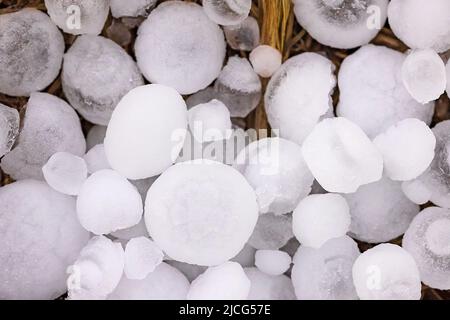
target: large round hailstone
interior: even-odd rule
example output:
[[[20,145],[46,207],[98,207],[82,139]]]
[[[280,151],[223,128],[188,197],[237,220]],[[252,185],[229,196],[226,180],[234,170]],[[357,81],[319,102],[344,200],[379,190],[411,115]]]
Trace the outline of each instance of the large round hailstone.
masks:
[[[420,300],[421,296],[421,282],[418,268],[413,258],[407,251],[396,245],[390,244],[381,244],[367,251],[360,255],[354,264],[353,269],[353,279],[359,298],[363,300]]]
[[[71,105],[87,120],[93,123],[103,125],[107,125],[115,108],[124,95],[134,88],[143,85],[144,82],[136,64],[131,57],[127,54],[125,50],[111,40],[100,36],[94,36],[86,35],[78,38],[64,56],[64,60],[62,76],[62,85],[64,93]]]
[[[168,1],[159,5],[140,26],[135,45],[135,51],[138,64],[145,77],[151,82],[166,85],[174,88],[181,94],[191,94],[205,88],[217,78],[221,70],[226,51],[226,44],[222,30],[206,16],[201,6],[194,3],[178,1]]]
[[[350,193],[355,192],[360,186],[377,181],[382,177],[383,169],[383,160],[381,155],[375,146],[361,129],[360,127],[345,118],[333,118],[324,120],[318,124],[304,142],[302,148],[303,156],[307,164],[313,175],[323,188],[329,192]]]
[[[412,49],[432,49],[439,53],[450,49],[450,2],[446,0],[436,0],[432,1],[426,0],[391,0],[388,10],[389,25],[396,36]]]
[[[142,200],[137,190],[129,181],[113,170],[102,170],[95,173],[88,178],[83,185],[79,193],[77,200],[77,214],[80,222],[86,230],[98,235],[107,234],[119,230],[131,227],[139,223],[141,219],[143,210]]]
[[[135,180],[149,178],[160,174],[173,164],[181,151],[185,138],[187,126],[187,109],[184,100],[174,89],[161,85],[154,84],[136,88],[130,91],[120,102],[114,111],[108,127],[104,143],[107,159],[112,168],[129,179]]]
[[[210,19],[216,23],[222,25],[226,26],[239,24],[246,19],[249,15],[251,8],[252,4],[252,0],[203,0],[202,3],[205,12]]]
[[[273,276],[268,275],[262,272],[256,268],[247,268],[243,270],[251,283],[250,293],[249,294],[247,300],[257,301],[264,300],[280,300],[284,301],[289,300],[294,300],[296,299],[293,286],[290,278],[285,275]]]
[[[375,37],[384,25],[387,18],[388,0],[294,0],[294,11],[299,24],[315,39],[322,44],[336,48],[345,49],[353,48],[367,44]]]
[[[285,62],[279,70],[274,74],[269,83],[266,91],[265,100],[265,106],[270,124],[273,129],[279,130],[279,136],[297,143],[301,144],[319,121],[325,116],[332,106],[331,95],[336,84],[336,80],[334,74],[335,67],[331,61],[321,55],[314,53],[303,53],[292,58]]]
[[[178,261],[207,266],[218,265],[236,256],[242,249],[254,230],[258,216],[258,208],[254,191],[241,174],[232,168],[220,163],[209,161],[202,162],[186,162],[175,165],[162,174],[151,187],[148,193],[145,205],[145,221],[151,237],[167,255]]]
[[[0,103],[0,157],[4,156],[4,155],[10,151],[14,144],[19,134],[20,117],[18,111],[5,105]]]
[[[403,248],[409,252],[415,260],[419,269],[422,282],[431,287],[442,290],[450,290],[450,211],[436,207],[432,207],[424,210],[414,219],[406,233],[403,240]]]
[[[289,240],[293,238],[294,236],[292,228],[292,219],[291,215],[275,215],[272,213],[267,213],[259,216],[256,226],[248,242],[249,245],[258,250],[278,250],[287,244]]]
[[[0,240],[3,245],[0,248],[0,299],[56,299],[66,291],[66,270],[69,265],[74,262],[83,246],[88,242],[89,233],[82,228],[76,218],[75,205],[75,199],[57,192],[50,188],[46,183],[33,180],[23,180],[0,188]]]
[[[351,236],[361,241],[372,243],[379,243],[391,241],[402,235],[407,229],[411,222],[420,210],[419,206],[412,202],[403,194],[400,182],[396,182],[384,177],[380,181],[360,187],[356,193],[344,195],[350,207],[350,212],[352,220],[350,228],[350,232]]]
[[[12,96],[28,96],[33,92],[43,90],[55,80],[60,70],[64,51],[64,41],[63,36],[47,15],[35,9],[24,9],[17,12],[0,15],[0,92]]]
[[[268,139],[263,139],[252,143],[245,149],[241,151],[235,161],[235,166],[244,176],[256,192],[260,213],[273,213],[278,215],[292,212],[300,201],[310,193],[312,184],[314,179],[303,158],[301,148],[296,144],[287,140],[279,138],[272,138]]]
[[[372,139],[399,121],[410,118],[416,118],[430,125],[434,112],[434,103],[422,104],[414,100],[403,85],[401,69],[406,56],[398,51],[381,46],[367,45],[346,58],[341,65],[339,76],[340,99],[337,109],[338,116],[345,117],[360,126],[368,136]]]
[[[276,276],[284,274],[290,267],[292,260],[290,256],[286,252],[277,250],[258,250],[255,254],[255,266],[261,271],[269,275]]]

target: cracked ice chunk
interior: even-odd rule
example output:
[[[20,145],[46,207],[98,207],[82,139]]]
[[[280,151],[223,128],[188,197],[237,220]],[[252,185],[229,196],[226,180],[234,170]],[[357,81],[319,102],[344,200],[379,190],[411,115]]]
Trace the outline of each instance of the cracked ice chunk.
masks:
[[[255,266],[261,271],[269,275],[276,276],[282,275],[284,273],[289,269],[292,261],[291,257],[285,252],[277,250],[258,250],[255,255]]]
[[[132,238],[127,244],[125,250],[125,267],[124,271],[127,278],[134,280],[143,280],[159,266],[163,262],[164,254],[158,246],[151,240],[145,237]]]
[[[10,151],[14,144],[19,134],[19,129],[20,119],[19,114],[17,110],[9,107],[0,103],[0,157],[1,157]]]
[[[99,144],[90,149],[83,157],[86,163],[89,174],[92,174],[98,171],[106,169],[111,169],[111,167],[106,157],[105,148],[104,149],[104,144]]]
[[[294,300],[296,299],[293,286],[290,278],[285,275],[273,276],[268,275],[255,268],[247,268],[243,270],[250,281],[251,285],[250,292],[247,299],[256,301],[257,300]]]
[[[406,197],[411,201],[419,205],[423,205],[429,202],[431,198],[432,193],[420,179],[416,179],[411,181],[406,181],[402,183],[402,190]]]
[[[276,49],[270,46],[262,45],[255,48],[250,54],[249,58],[252,65],[254,69],[257,74],[264,78],[269,78],[281,67],[282,63],[282,56],[280,52]]]
[[[115,18],[128,17],[132,17],[147,16],[149,11],[155,6],[157,0],[129,0],[125,1],[121,0],[111,0],[111,12],[113,17]]]
[[[205,88],[217,78],[221,70],[226,51],[226,44],[222,30],[208,18],[199,4],[177,1],[168,1],[159,5],[140,26],[135,45],[135,50],[139,68],[150,83],[158,83],[172,87],[182,94],[191,94]]]
[[[106,126],[94,125],[89,131],[87,135],[86,141],[87,145],[87,150],[90,150],[95,146],[99,144],[103,144],[106,133],[107,128]]]
[[[263,249],[270,250],[278,250],[287,244],[289,240],[294,237],[292,229],[292,219],[291,215],[284,215],[278,216],[271,213],[259,215],[257,224],[248,242],[248,244],[256,249],[263,250]]]
[[[250,0],[203,0],[202,3],[205,12],[210,19],[216,23],[222,25],[226,26],[239,24],[246,19],[249,15],[251,9],[252,1]]]
[[[260,30],[258,22],[255,18],[249,16],[239,24],[227,26],[224,26],[224,31],[226,38],[227,42],[233,50],[252,51],[260,42]]]
[[[55,79],[60,71],[64,50],[64,40],[62,35],[46,14],[34,9],[24,9],[17,12],[0,15],[0,92],[12,96],[28,96],[33,92],[42,90],[52,83]]]
[[[333,118],[324,120],[318,124],[304,142],[302,149],[304,158],[313,175],[324,189],[330,192],[351,193],[356,191],[360,186],[377,181],[381,178],[383,171],[383,160],[381,155],[375,146],[358,126],[345,118]]]
[[[421,282],[418,268],[413,258],[407,251],[396,245],[388,244],[382,244],[361,254],[353,266],[353,279],[359,298],[363,300],[419,300],[421,297]]]

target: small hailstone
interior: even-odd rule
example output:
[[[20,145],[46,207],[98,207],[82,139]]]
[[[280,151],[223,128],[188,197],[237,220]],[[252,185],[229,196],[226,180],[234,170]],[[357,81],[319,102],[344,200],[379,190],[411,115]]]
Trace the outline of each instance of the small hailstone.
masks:
[[[348,49],[357,47],[369,43],[378,33],[384,25],[387,17],[388,0],[294,0],[294,11],[299,24],[314,38],[322,44],[341,49]]]
[[[357,296],[352,279],[352,267],[354,262],[360,254],[357,243],[349,237],[345,236],[340,238],[332,239],[325,243],[320,249],[316,249],[304,246],[300,247],[294,257],[294,266],[292,270],[292,280],[297,298],[301,300],[313,300],[317,299],[326,300],[356,300]]]
[[[347,201],[342,196],[335,194],[326,194],[322,195],[311,195],[302,200],[293,213],[293,233],[302,245],[315,248],[319,248],[330,239],[341,237],[347,234],[350,228],[351,218]]]
[[[105,149],[103,144],[98,144],[89,150],[83,157],[87,166],[87,167],[89,174],[92,174],[98,171],[106,169],[111,169],[111,167],[106,157]]]
[[[446,85],[446,76],[445,65],[441,57],[434,51],[430,49],[423,50],[414,50],[408,55],[403,64],[402,69],[402,77],[403,83],[410,94],[417,101],[424,104],[437,99],[444,93]]]
[[[129,17],[133,17],[146,16],[148,15],[148,11],[155,6],[157,0],[129,0],[125,1],[121,0],[111,0],[111,13],[114,18]]]
[[[134,186],[119,174],[111,170],[101,170],[90,176],[83,185],[79,193],[77,200],[77,214],[81,224],[84,228],[93,233],[98,235],[107,234],[122,229],[128,228],[138,224],[142,216],[143,208],[142,199]]]
[[[173,1],[168,1],[159,5],[140,26],[135,45],[135,51],[138,64],[145,77],[152,83],[163,84],[174,88],[181,94],[191,94],[205,88],[217,78],[221,70],[226,51],[226,44],[222,30],[206,16],[201,6],[191,2]]]
[[[94,125],[89,131],[86,138],[87,150],[91,149],[95,146],[99,144],[103,144],[106,133],[107,128],[106,126]]]
[[[424,0],[392,0],[389,5],[388,10],[389,25],[396,36],[412,49],[432,49],[439,53],[443,52],[450,49],[450,2],[446,0],[436,0],[432,1]]]
[[[203,0],[202,4],[206,14],[211,20],[218,24],[226,26],[239,24],[246,19],[249,15],[251,9],[252,1],[250,0]]]
[[[277,216],[271,213],[259,215],[257,224],[249,240],[248,244],[256,249],[263,250],[278,250],[287,244],[289,240],[294,237],[292,229],[292,217],[288,215]]]
[[[0,65],[0,92],[12,96],[28,96],[33,92],[42,90],[52,83],[58,75],[60,70],[64,52],[64,40],[62,35],[47,15],[40,11],[33,9],[24,9],[17,12],[0,15]]]
[[[363,300],[419,300],[421,297],[421,282],[418,268],[413,258],[407,251],[396,245],[390,244],[382,244],[361,254],[356,261],[353,267],[353,279],[359,298]]]
[[[255,192],[240,173],[232,168],[219,162],[205,161],[179,163],[165,171],[151,187],[148,193],[145,205],[145,221],[151,237],[164,252],[173,259],[183,262],[207,266],[220,264],[232,258],[238,254],[247,242],[255,227],[258,216],[258,210]]]
[[[1,166],[4,172],[10,175],[14,180],[26,179],[31,178],[40,180],[43,179],[42,167],[54,153],[65,151],[77,156],[81,156],[85,153],[86,144],[78,115],[66,102],[59,98],[45,93],[32,93],[26,106],[26,111],[21,132],[15,146],[12,151],[5,155],[1,161]]]
[[[78,157],[72,154],[65,152],[58,152],[51,156],[48,162],[44,165],[42,169],[45,180],[55,190],[68,195],[78,195],[82,185],[87,178],[88,174],[87,165],[83,158]]]
[[[406,119],[392,126],[385,132],[377,136],[373,141],[376,146],[383,156],[385,173],[390,179],[398,181],[408,181],[416,178],[426,171],[433,159],[436,145],[436,139],[430,128],[423,122],[417,119]]]
[[[255,255],[255,266],[261,271],[269,275],[276,276],[281,275],[287,271],[290,267],[292,260],[290,256],[285,252],[277,250],[258,250]]]
[[[260,42],[260,30],[258,22],[255,18],[249,16],[239,24],[227,26],[224,26],[224,31],[227,42],[233,50],[252,51]]]
[[[197,277],[204,273],[207,269],[207,267],[190,264],[185,263],[173,260],[166,260],[166,263],[172,266],[182,273],[189,281],[190,282],[194,281]]]
[[[278,129],[281,137],[292,141],[301,144],[315,126],[330,109],[332,105],[331,95],[336,83],[335,77],[333,74],[335,68],[332,62],[318,54],[314,53],[304,53],[288,59],[273,76],[270,81],[267,88],[265,98],[265,106],[270,124],[273,129]]]
[[[251,285],[250,292],[247,299],[255,301],[262,300],[294,300],[296,299],[293,286],[290,278],[285,275],[273,276],[266,274],[255,268],[247,268],[243,270],[250,281]]]
[[[0,103],[0,157],[1,157],[10,151],[14,144],[19,134],[19,127],[20,119],[19,114],[17,110],[9,107]]]
[[[250,289],[251,284],[242,267],[237,262],[225,262],[225,263],[215,267],[208,268],[205,272],[192,282],[191,286],[187,295],[187,300],[243,300],[247,299]]]
[[[158,265],[162,263],[164,256],[164,254],[158,246],[151,240],[145,237],[138,237],[130,240],[127,244],[125,250],[125,267],[124,272],[128,279],[137,280],[142,280],[146,278],[148,274],[154,271]]]
[[[251,267],[255,265],[255,257],[256,249],[252,247],[248,244],[246,244],[239,254],[232,259],[231,260],[231,261],[239,263],[243,268]]]
[[[416,180],[406,181],[402,183],[402,190],[406,197],[411,201],[419,205],[423,205],[429,202],[431,198],[432,194],[425,184],[419,179],[414,179]]]
[[[282,63],[282,56],[280,52],[276,49],[270,46],[265,45],[261,45],[254,49],[251,53],[249,58],[252,65],[254,69],[257,74],[264,78],[269,78],[281,67]]]
[[[383,171],[383,160],[381,155],[375,146],[361,129],[355,124],[345,118],[333,118],[324,120],[318,124],[304,142],[302,148],[304,158],[313,175],[324,189],[330,192],[351,193],[356,191],[360,186],[377,181],[381,178]]]
[[[144,219],[140,219],[142,220],[136,225],[129,228],[118,230],[114,232],[110,233],[110,235],[120,240],[129,240],[134,238],[143,237],[148,237],[148,232],[146,228]]]
[[[436,207],[432,207],[424,210],[415,218],[406,233],[403,240],[403,248],[409,252],[415,260],[419,268],[422,282],[431,287],[442,290],[450,290],[450,211]]]
[[[111,167],[126,177],[133,180],[149,178],[160,174],[174,163],[180,152],[184,142],[188,121],[186,105],[182,97],[173,89],[162,85],[152,84],[133,89],[121,100],[114,111],[108,127],[104,144],[106,155]]]

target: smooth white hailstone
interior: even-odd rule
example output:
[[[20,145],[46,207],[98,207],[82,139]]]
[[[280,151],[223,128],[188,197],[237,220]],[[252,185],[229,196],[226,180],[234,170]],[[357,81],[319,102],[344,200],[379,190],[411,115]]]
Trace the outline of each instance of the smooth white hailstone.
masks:
[[[207,270],[207,267],[190,264],[185,263],[173,260],[166,260],[166,263],[172,266],[182,273],[184,275],[185,275],[189,282],[193,281]]]
[[[396,36],[412,49],[432,49],[439,53],[450,49],[450,2],[446,0],[436,0],[432,1],[424,0],[391,0],[388,9],[389,24]]]
[[[357,295],[353,284],[352,275],[352,267],[355,261],[360,254],[357,243],[349,237],[345,236],[340,238],[332,239],[325,243],[320,249],[316,249],[304,246],[300,247],[294,257],[294,266],[292,270],[292,280],[295,290],[296,295],[299,300],[357,300]]]
[[[289,240],[294,237],[292,229],[292,215],[275,215],[270,213],[259,216],[256,226],[248,242],[249,245],[259,250],[278,250],[287,244]]]
[[[81,224],[87,230],[97,235],[108,234],[115,231],[131,227],[139,223],[141,219],[143,210],[142,199],[134,186],[119,174],[112,170],[102,170],[93,174],[86,180],[81,189],[77,201],[77,214]]]
[[[186,105],[182,97],[173,89],[162,85],[152,84],[133,89],[122,99],[114,111],[106,133],[104,145],[107,158],[112,168],[128,178],[133,180],[149,178],[160,174],[173,164],[181,151],[185,138],[188,120]]]
[[[0,39],[0,92],[12,96],[28,96],[33,92],[42,90],[52,83],[58,75],[60,70],[64,52],[64,40],[62,35],[47,15],[40,11],[33,9],[24,9],[17,12],[0,15],[0,33],[2,36]]]
[[[147,16],[149,11],[155,6],[157,0],[129,0],[125,1],[121,0],[111,0],[111,12],[113,17],[115,18],[128,17],[132,17]]]
[[[100,36],[92,36],[86,35],[78,38],[70,48],[64,57],[62,77],[62,85],[64,93],[71,105],[87,120],[95,124],[106,126],[108,123],[115,108],[123,96],[132,89],[145,84],[136,64],[124,49],[111,40]]]
[[[356,261],[353,267],[353,279],[359,298],[363,300],[420,300],[421,296],[421,282],[418,268],[413,258],[407,251],[396,245],[390,244],[382,244],[361,254]]]
[[[68,195],[78,195],[82,185],[87,178],[88,174],[87,165],[83,158],[78,157],[72,154],[65,152],[59,152],[51,156],[48,162],[44,165],[42,169],[45,180],[55,190]]]
[[[98,144],[89,150],[83,157],[87,166],[87,167],[89,174],[92,174],[98,171],[106,169],[111,169],[111,167],[106,157],[105,148],[104,149],[104,144]]]
[[[4,172],[8,174],[15,180],[32,178],[40,180],[43,179],[42,167],[54,153],[65,151],[77,156],[82,156],[85,152],[86,144],[78,115],[66,102],[61,99],[46,93],[32,93],[26,106],[26,112],[23,122],[23,126],[16,144],[12,151],[5,155],[1,161],[1,166]]]
[[[290,278],[285,275],[273,276],[267,274],[262,272],[256,268],[247,268],[243,270],[250,281],[251,285],[250,292],[247,299],[255,301],[262,300],[283,300],[283,301],[296,299],[293,286]]]
[[[4,156],[4,155],[10,151],[14,144],[19,134],[19,129],[20,119],[18,111],[5,105],[0,103],[0,157]]]
[[[227,42],[233,50],[248,51],[252,51],[260,42],[260,30],[258,22],[255,18],[249,16],[239,24],[227,26],[224,26],[224,31]]]
[[[90,150],[95,146],[99,144],[103,144],[105,136],[106,136],[107,127],[106,126],[94,125],[89,131],[86,138],[87,150]]]
[[[294,0],[294,11],[298,22],[312,37],[322,44],[336,48],[347,49],[358,47],[369,43],[378,33],[384,25],[387,18],[388,0]]]
[[[254,230],[258,216],[258,210],[255,192],[240,173],[232,168],[223,164],[206,160],[204,161],[179,163],[165,171],[151,187],[148,193],[145,205],[145,221],[151,237],[166,254],[177,261],[207,266],[218,265],[236,256],[242,249]]]
[[[252,65],[254,69],[257,74],[264,78],[269,78],[281,67],[282,63],[282,56],[280,52],[276,49],[270,46],[266,45],[260,45],[253,50],[250,54],[249,58]]]
[[[288,59],[273,76],[268,85],[265,96],[265,106],[270,124],[273,129],[279,130],[280,137],[302,144],[304,140],[313,129],[318,122],[325,116],[332,106],[331,95],[336,84],[336,80],[334,74],[335,67],[331,61],[321,55],[314,53],[304,53]]]
[[[191,2],[173,1],[168,1],[159,5],[140,26],[135,45],[136,58],[140,69],[149,82],[166,85],[174,88],[181,94],[191,94],[205,88],[217,78],[221,70],[226,52],[226,44],[222,30],[206,16],[201,6]]]
[[[397,181],[408,181],[416,178],[427,170],[434,158],[436,143],[436,139],[431,129],[423,122],[417,119],[405,119],[387,129],[387,131],[377,136],[373,142],[383,156],[385,174],[391,179]]]
[[[239,24],[243,21],[249,16],[251,8],[252,2],[251,0],[202,0],[202,4],[205,12],[210,19],[216,23],[222,25],[226,26]]]
[[[0,248],[0,299],[56,299],[66,291],[66,268],[75,260],[83,246],[88,242],[89,233],[82,228],[76,218],[75,205],[75,198],[56,192],[45,183],[32,180],[23,180],[0,188],[0,240],[2,244]]]
[[[450,211],[436,207],[432,207],[424,210],[415,218],[405,234],[403,241],[403,248],[409,252],[415,260],[419,269],[422,282],[431,287],[442,290],[450,290]]]
[[[243,268],[252,267],[255,265],[255,259],[256,249],[252,247],[248,244],[246,244],[239,254],[232,259],[231,260],[231,261],[239,263]]]
[[[162,263],[164,257],[164,253],[161,250],[151,239],[144,237],[132,238],[127,244],[125,250],[125,267],[124,271],[127,278],[134,280],[142,280],[146,278],[148,274],[154,271],[158,265]]]
[[[281,275],[287,271],[290,267],[292,260],[290,256],[285,252],[277,250],[257,250],[255,256],[255,266],[261,271],[269,275],[276,276]]]
[[[129,240],[134,238],[143,237],[149,237],[148,232],[146,228],[144,219],[142,218],[140,222],[136,225],[129,228],[118,230],[114,232],[113,231],[110,235],[120,240]]]
[[[429,126],[433,117],[435,104],[429,103],[424,105],[414,100],[403,85],[401,69],[406,56],[398,51],[381,46],[367,45],[345,58],[340,68],[339,77],[340,99],[337,109],[338,116],[345,117],[360,126],[368,136],[372,139],[399,121],[410,118],[416,118],[423,121]]]
[[[349,206],[346,200],[342,196],[335,194],[325,194],[321,195],[311,195],[302,200],[293,213],[293,230],[294,234],[301,244],[308,247],[319,248],[330,239],[342,237],[346,235],[350,228],[351,219]]]
[[[379,180],[382,176],[383,170],[383,160],[381,154],[360,127],[345,118],[334,118],[330,119],[326,119],[316,125],[312,132],[305,140],[302,147],[303,156],[314,177],[324,189],[330,192],[349,193],[355,192],[359,187]]]
[[[247,299],[250,289],[251,284],[242,267],[237,262],[226,262],[218,266],[208,268],[205,272],[192,282],[191,286],[187,295],[187,300],[243,300]]]
[[[419,179],[414,179],[416,180],[406,181],[402,183],[402,190],[406,197],[411,201],[419,205],[423,205],[429,202],[431,198],[432,193],[423,182]]]

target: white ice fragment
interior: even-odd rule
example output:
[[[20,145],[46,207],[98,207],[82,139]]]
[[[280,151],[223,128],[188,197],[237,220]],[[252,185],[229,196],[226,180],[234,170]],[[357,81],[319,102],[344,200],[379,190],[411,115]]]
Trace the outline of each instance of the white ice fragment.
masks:
[[[269,275],[276,276],[282,275],[284,273],[289,269],[292,261],[291,257],[285,252],[277,250],[257,250],[255,256],[255,266],[261,271]]]
[[[129,0],[125,1],[121,0],[111,0],[111,12],[113,17],[115,18],[128,17],[132,17],[147,16],[149,11],[155,6],[157,0]]]
[[[260,30],[258,22],[255,18],[249,16],[239,24],[227,26],[224,26],[224,31],[227,42],[233,50],[252,51],[260,42]]]
[[[4,155],[10,151],[14,144],[19,134],[19,129],[20,119],[18,111],[5,105],[0,103],[0,157],[4,156]]]
[[[239,24],[246,19],[249,15],[251,9],[252,1],[250,0],[202,0],[202,4],[206,14],[213,21],[218,24],[226,26]]]
[[[253,50],[250,54],[249,58],[252,65],[254,69],[257,74],[264,78],[269,78],[281,67],[282,63],[282,56],[280,52],[276,49],[270,46],[266,45],[260,45]]]
[[[94,125],[89,131],[86,138],[87,150],[90,150],[95,146],[99,144],[103,144],[106,133],[107,128],[106,126]]]
[[[256,249],[263,250],[278,250],[287,244],[289,240],[294,237],[292,229],[292,219],[291,215],[275,215],[271,213],[259,215],[258,221],[252,235],[247,243]]]
[[[250,281],[251,285],[250,292],[247,299],[255,301],[260,300],[294,300],[296,299],[293,286],[290,278],[285,275],[273,276],[267,274],[262,272],[256,268],[247,268],[243,270]]]
[[[132,238],[127,244],[125,250],[125,267],[124,271],[127,278],[134,280],[143,280],[161,264],[165,255],[158,246],[150,239],[146,237]]]
[[[104,144],[98,144],[89,150],[83,157],[86,163],[89,174],[92,174],[98,171],[106,169],[111,169],[111,167],[106,157],[105,148],[104,149]]]
[[[423,205],[429,202],[431,198],[432,193],[423,182],[419,179],[414,179],[416,180],[406,181],[402,183],[402,190],[406,197],[411,201],[419,205]]]

